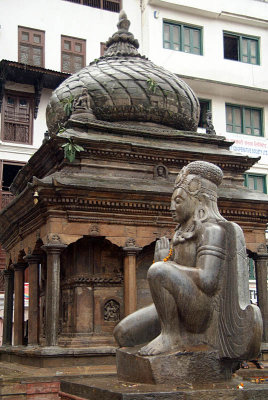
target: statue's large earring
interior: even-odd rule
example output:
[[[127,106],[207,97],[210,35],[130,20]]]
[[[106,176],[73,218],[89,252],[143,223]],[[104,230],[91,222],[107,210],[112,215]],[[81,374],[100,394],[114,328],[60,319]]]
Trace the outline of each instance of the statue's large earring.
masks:
[[[204,209],[205,208],[199,208],[197,212],[198,212],[198,219],[201,220],[205,219],[206,213]]]
[[[207,217],[207,212],[204,206],[200,203],[199,204],[197,207],[195,215],[196,215],[196,219],[201,222],[205,220]]]

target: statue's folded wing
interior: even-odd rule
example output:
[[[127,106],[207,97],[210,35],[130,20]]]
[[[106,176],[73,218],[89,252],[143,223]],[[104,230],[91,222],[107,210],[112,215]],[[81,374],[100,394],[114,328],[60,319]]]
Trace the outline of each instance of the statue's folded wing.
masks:
[[[249,280],[247,259],[245,242],[242,230],[237,224],[230,222],[224,222],[223,225],[226,231],[226,235],[228,242],[226,247],[230,250],[227,255],[226,266],[222,282],[223,286],[221,291],[220,298],[219,333],[219,341],[221,357],[240,359],[253,359],[257,357],[260,349],[262,334],[262,319],[260,310],[257,306],[250,304],[249,291]]]

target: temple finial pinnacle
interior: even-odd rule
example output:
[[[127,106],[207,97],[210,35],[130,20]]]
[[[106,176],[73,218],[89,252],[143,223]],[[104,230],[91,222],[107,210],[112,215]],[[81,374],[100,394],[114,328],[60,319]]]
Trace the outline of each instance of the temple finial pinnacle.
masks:
[[[121,10],[119,14],[119,21],[117,25],[119,31],[120,30],[127,31],[129,30],[130,22],[127,18],[127,15],[125,11],[123,10]]]

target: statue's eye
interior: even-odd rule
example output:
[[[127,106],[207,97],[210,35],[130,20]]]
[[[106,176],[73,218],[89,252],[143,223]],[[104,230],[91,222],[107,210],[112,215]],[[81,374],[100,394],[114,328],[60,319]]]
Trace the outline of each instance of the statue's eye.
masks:
[[[179,197],[178,196],[175,200],[176,204],[180,204],[182,201],[183,200]]]

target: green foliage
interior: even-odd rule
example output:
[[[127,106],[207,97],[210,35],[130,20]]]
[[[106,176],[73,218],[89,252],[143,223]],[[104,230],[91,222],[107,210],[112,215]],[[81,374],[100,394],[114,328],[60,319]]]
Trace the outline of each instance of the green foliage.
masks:
[[[149,91],[153,92],[151,93],[156,93],[156,92],[158,85],[156,81],[152,78],[148,78],[147,80],[147,84]]]
[[[66,127],[62,124],[59,124],[58,122],[58,130],[57,134],[61,134],[65,132],[66,131]]]
[[[70,97],[65,98],[60,101],[62,103],[64,110],[65,113],[68,118],[71,115],[73,107],[74,97],[73,95],[68,96]]]
[[[63,144],[62,147],[64,150],[64,157],[70,161],[71,162],[73,162],[75,160],[76,156],[76,152],[80,152],[85,150],[84,149],[82,146],[75,144],[72,138],[68,138],[67,141],[68,139],[67,143]]]

